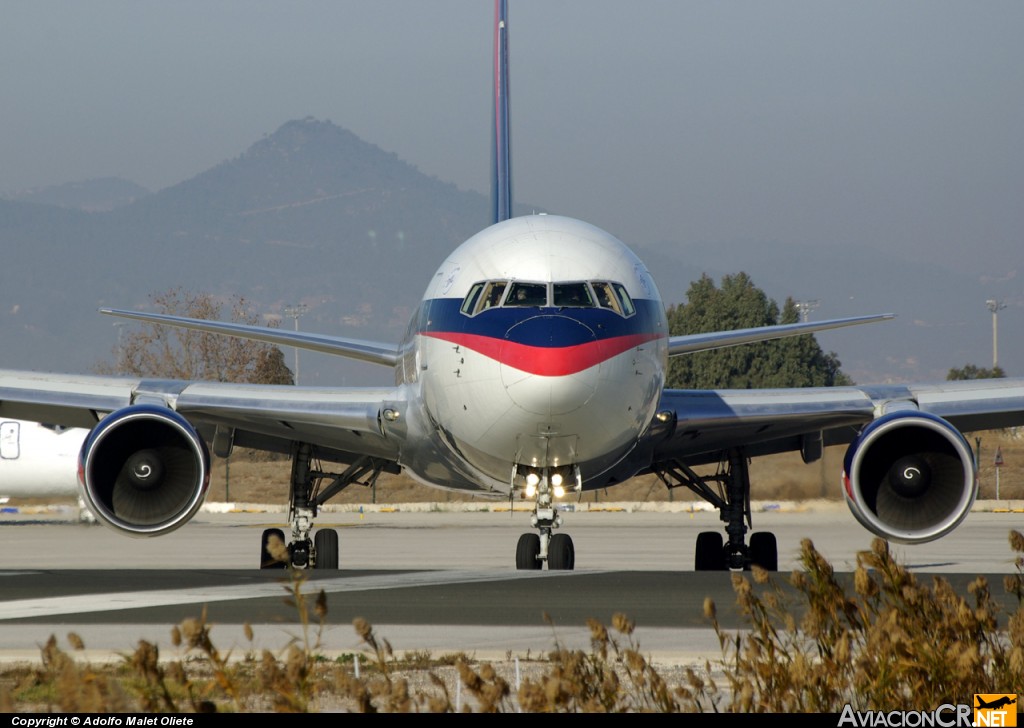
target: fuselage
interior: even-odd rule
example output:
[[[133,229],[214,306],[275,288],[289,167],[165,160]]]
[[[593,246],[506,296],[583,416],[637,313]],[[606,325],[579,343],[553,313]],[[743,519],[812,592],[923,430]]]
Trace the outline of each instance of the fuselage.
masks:
[[[78,492],[77,469],[78,456],[87,430],[75,428],[57,428],[26,421],[0,419],[0,496],[36,497],[53,496],[75,496]]]
[[[538,215],[514,218],[491,226],[465,242],[446,259],[431,281],[405,341],[398,382],[409,389],[415,428],[431,436],[446,458],[461,464],[462,474],[486,488],[507,491],[526,469],[569,469],[577,474],[577,487],[600,487],[603,474],[626,458],[652,420],[664,382],[667,359],[667,323],[661,298],[647,268],[620,240],[594,226],[562,216]],[[437,484],[436,473],[419,472],[414,461],[404,465],[420,478]]]

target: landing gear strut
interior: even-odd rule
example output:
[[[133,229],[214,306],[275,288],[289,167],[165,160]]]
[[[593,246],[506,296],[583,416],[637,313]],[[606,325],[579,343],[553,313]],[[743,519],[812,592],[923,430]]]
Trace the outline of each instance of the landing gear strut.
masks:
[[[260,568],[335,569],[339,568],[339,541],[337,531],[330,529],[319,529],[313,534],[314,520],[321,506],[332,497],[351,484],[372,485],[385,466],[384,462],[365,456],[357,459],[341,474],[321,472],[312,468],[314,456],[313,447],[306,443],[297,443],[293,451],[289,503],[289,520],[291,527],[291,541],[285,545],[284,532],[280,529],[267,529],[262,534]],[[327,487],[321,487],[327,479],[331,479]],[[368,475],[370,479],[364,483],[360,480]]]
[[[777,543],[774,535],[769,532],[752,533],[748,545],[745,541],[746,531],[751,527],[750,484],[747,458],[741,450],[731,450],[723,468],[713,475],[700,476],[684,463],[677,461],[661,465],[655,472],[668,488],[686,487],[719,510],[721,519],[725,524],[727,538],[724,542],[720,532],[703,532],[698,535],[695,553],[695,571],[748,569],[754,564],[772,572],[778,568]]]
[[[575,552],[571,537],[564,533],[552,534],[553,530],[563,525],[561,516],[554,507],[553,499],[555,489],[561,487],[567,476],[557,469],[531,469],[525,474],[526,486],[523,490],[526,498],[535,498],[533,512],[531,516],[531,526],[538,529],[539,533],[525,533],[519,539],[516,552],[516,568],[520,570],[540,570],[546,561],[549,570],[574,570]],[[569,476],[574,478],[577,491],[580,483],[578,468],[564,469]]]

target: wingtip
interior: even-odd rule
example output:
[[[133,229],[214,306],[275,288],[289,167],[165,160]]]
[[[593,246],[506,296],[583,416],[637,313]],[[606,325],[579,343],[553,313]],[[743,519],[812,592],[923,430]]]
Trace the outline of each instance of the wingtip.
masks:
[[[102,307],[98,309],[100,314],[114,317],[125,318],[130,318],[133,312],[127,310],[111,308],[112,307]]]

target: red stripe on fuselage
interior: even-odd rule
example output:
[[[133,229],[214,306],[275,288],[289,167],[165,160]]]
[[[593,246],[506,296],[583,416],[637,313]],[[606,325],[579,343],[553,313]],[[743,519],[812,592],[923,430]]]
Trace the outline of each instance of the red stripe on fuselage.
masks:
[[[597,365],[632,348],[658,338],[658,334],[650,333],[634,334],[593,341],[565,347],[542,347],[527,345],[482,335],[432,331],[420,334],[465,347],[503,364],[531,374],[546,376],[564,376],[577,373]]]

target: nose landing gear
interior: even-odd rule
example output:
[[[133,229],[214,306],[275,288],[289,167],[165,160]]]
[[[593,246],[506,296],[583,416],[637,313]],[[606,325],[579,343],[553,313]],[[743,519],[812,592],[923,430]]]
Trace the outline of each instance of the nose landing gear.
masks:
[[[517,487],[514,479],[519,474],[526,483],[521,489],[524,498],[534,498],[534,509],[531,515],[531,527],[538,529],[540,533],[525,533],[519,539],[516,551],[516,568],[520,570],[540,570],[546,561],[549,570],[574,570],[575,552],[573,541],[568,534],[560,533],[554,534],[553,530],[562,526],[562,518],[554,504],[554,499],[565,494],[564,484],[571,478],[574,490],[579,491],[581,487],[581,480],[577,466],[558,468],[518,468],[513,475],[513,488]]]

